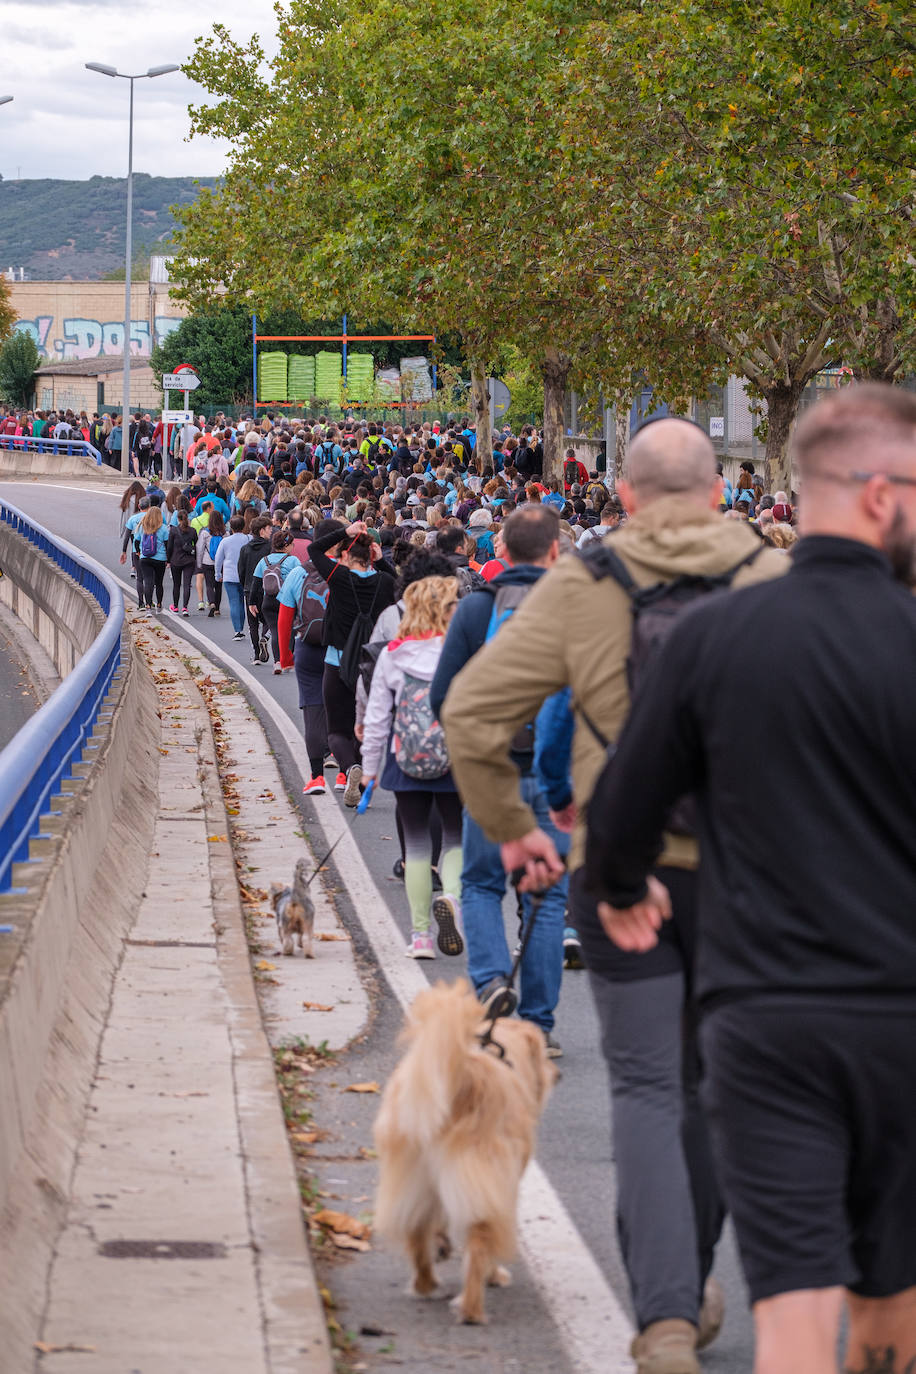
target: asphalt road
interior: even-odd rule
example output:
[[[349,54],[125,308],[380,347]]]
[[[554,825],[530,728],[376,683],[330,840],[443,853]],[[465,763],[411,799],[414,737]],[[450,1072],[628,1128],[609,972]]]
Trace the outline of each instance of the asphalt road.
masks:
[[[566,973],[558,1012],[556,1034],[564,1049],[561,1080],[548,1107],[540,1134],[538,1160],[621,1305],[629,1312],[627,1288],[617,1249],[614,1224],[614,1172],[609,1131],[610,1103],[585,973]],[[558,1345],[555,1330],[522,1276],[512,1298],[498,1294],[486,1338],[472,1333],[444,1345],[433,1343],[429,1319],[417,1320],[414,1342],[398,1343],[396,1364],[418,1371],[459,1368],[470,1374],[561,1371],[571,1367]],[[118,564],[118,501],[112,494],[33,483],[2,482],[0,495],[79,547],[129,584],[129,570]],[[746,1374],[753,1362],[752,1329],[743,1282],[729,1231],[719,1247],[716,1272],[726,1291],[728,1310],[721,1337],[702,1359],[709,1374]],[[381,792],[366,815],[356,819],[361,851],[376,883],[407,940],[409,924],[402,885],[390,875],[398,852],[391,795]],[[235,642],[226,610],[218,620],[192,613],[191,624],[239,664],[260,675],[262,689],[273,697],[299,729],[300,721],[294,675],[273,676],[269,667],[251,669],[249,642]],[[400,1016],[383,989],[379,1011],[367,1041],[354,1051],[360,1075],[383,1081],[395,1057],[393,1042]],[[341,1277],[340,1286],[363,1313],[390,1303],[405,1278],[377,1262],[374,1271],[360,1270],[358,1278]],[[314,844],[321,843],[321,810],[340,805],[330,792],[323,797],[300,799],[303,819]],[[440,958],[423,967],[430,977],[454,977],[462,972],[463,961]],[[264,725],[282,763],[289,757],[264,716]],[[359,922],[359,911],[347,911],[346,892],[339,893],[343,916]],[[181,618],[168,615],[170,629],[182,632]],[[513,939],[512,903],[506,902],[507,923]]]
[[[14,641],[6,637],[2,622],[0,622],[0,750],[6,745],[37,709],[37,700],[28,672],[19,659],[17,648]]]

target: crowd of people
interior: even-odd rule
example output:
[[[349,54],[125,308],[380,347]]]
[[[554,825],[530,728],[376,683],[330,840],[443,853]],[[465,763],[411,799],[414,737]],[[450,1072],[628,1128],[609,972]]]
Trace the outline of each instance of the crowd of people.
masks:
[[[914,729],[884,677],[916,641],[910,592],[916,543],[916,420],[889,389],[851,389],[815,408],[798,433],[807,502],[800,519],[790,492],[769,492],[749,461],[728,481],[703,431],[681,418],[652,421],[636,434],[616,490],[570,448],[559,475],[546,478],[538,432],[494,435],[492,460],[480,461],[473,427],[203,423],[181,457],[190,479],[160,482],[155,460],[123,495],[122,557],[131,557],[141,605],[161,612],[169,573],[173,613],[220,616],[224,586],[235,638],[250,638],[253,664],[297,673],[312,797],[326,793],[326,760],[348,808],[375,784],[393,792],[411,934],[406,953],[414,959],[463,956],[485,1014],[518,1014],[542,1028],[550,1055],[563,1053],[553,1031],[564,968],[587,968],[612,1095],[619,1239],[639,1328],[632,1348],[639,1374],[699,1374],[698,1353],[719,1333],[724,1295],[710,1274],[725,1215],[733,1213],[758,1331],[756,1374],[824,1374],[834,1370],[841,1290],[850,1289],[850,1371],[901,1374],[916,1357],[915,1132],[908,1107],[895,1117],[893,1093],[906,1094],[915,969]],[[770,778],[747,766],[732,708],[737,700],[779,758]],[[502,910],[509,882],[516,886],[521,947],[518,988]],[[894,879],[885,897],[872,890],[887,870]],[[746,845],[748,824],[767,842]]]

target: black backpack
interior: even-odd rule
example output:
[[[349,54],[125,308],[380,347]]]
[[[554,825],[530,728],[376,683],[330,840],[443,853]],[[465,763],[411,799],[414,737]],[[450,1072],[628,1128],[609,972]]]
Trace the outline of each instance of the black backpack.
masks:
[[[578,481],[578,464],[576,459],[568,459],[564,465],[564,480],[566,484],[571,486]]]
[[[380,439],[377,437],[369,440],[369,444],[366,456],[366,462],[369,467],[376,467],[379,454],[382,448],[382,444]]]
[[[359,679],[362,652],[371,635],[375,621],[374,611],[382,578],[376,573],[376,583],[371,604],[366,612],[359,610],[359,600],[355,587],[351,586],[357,607],[357,614],[351,626],[345,645],[341,651],[338,671],[340,679],[349,690],[355,691]]]
[[[630,598],[633,619],[631,645],[626,668],[631,705],[636,698],[651,666],[679,619],[688,608],[706,595],[727,589],[739,571],[754,562],[764,548],[762,544],[727,572],[718,575],[686,574],[645,587],[638,585],[621,559],[604,541],[593,541],[590,545],[576,553],[597,582],[609,576],[620,585]],[[696,835],[696,802],[691,794],[675,801],[666,821],[665,830],[672,834],[691,837]],[[578,709],[590,731],[612,758],[616,747],[598,728],[579,704]]]

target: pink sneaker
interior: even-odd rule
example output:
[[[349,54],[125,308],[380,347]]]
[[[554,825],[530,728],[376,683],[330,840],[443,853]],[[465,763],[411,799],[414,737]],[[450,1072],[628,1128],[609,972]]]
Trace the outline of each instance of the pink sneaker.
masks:
[[[410,944],[405,952],[407,957],[418,959],[435,959],[435,953],[432,936],[428,934],[414,931]]]
[[[169,606],[170,612],[177,614],[179,610],[179,606],[173,604]]]

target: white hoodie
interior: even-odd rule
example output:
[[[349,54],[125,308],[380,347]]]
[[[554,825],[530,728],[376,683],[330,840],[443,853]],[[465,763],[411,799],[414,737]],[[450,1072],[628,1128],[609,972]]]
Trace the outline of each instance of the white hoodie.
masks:
[[[375,667],[364,722],[364,735],[362,743],[362,765],[364,777],[380,777],[384,767],[394,711],[403,686],[405,672],[429,682],[434,676],[443,647],[444,635],[430,638],[393,640],[381,653]]]

